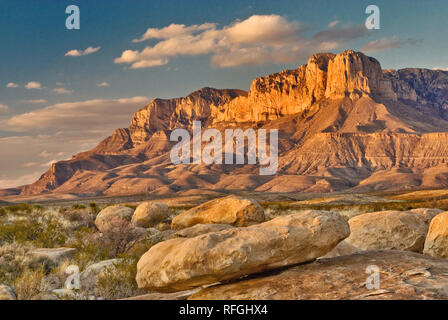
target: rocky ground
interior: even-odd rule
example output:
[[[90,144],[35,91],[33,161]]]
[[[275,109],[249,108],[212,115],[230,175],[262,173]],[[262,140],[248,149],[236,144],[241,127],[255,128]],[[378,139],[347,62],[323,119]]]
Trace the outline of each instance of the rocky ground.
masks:
[[[162,198],[143,201],[122,202],[110,198],[109,202],[49,203],[43,205],[21,204],[0,207],[0,299],[122,299],[155,300],[188,299],[448,299],[448,214],[445,207],[443,191],[422,191],[417,193],[383,194],[337,194],[325,196],[288,196],[234,195],[213,199],[205,197]]]

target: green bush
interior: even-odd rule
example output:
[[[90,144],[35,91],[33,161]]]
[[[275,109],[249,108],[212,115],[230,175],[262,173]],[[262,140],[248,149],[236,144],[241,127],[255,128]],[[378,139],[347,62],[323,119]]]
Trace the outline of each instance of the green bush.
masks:
[[[6,211],[7,211],[14,214],[23,213],[28,213],[28,214],[33,212],[33,206],[23,203],[21,204],[17,204],[9,205],[5,207]]]
[[[98,203],[93,202],[89,203],[89,205],[90,209],[93,214],[98,214],[100,210],[97,204]]]
[[[6,212],[5,208],[1,207],[0,208],[0,217],[6,216],[7,212]]]
[[[76,204],[76,203],[72,205],[72,209],[77,210],[81,210],[86,209],[86,206],[81,204]]]
[[[41,220],[34,216],[24,220],[20,220],[16,221],[11,224],[6,224],[0,225],[0,240],[7,243],[17,242],[23,244],[29,243],[37,247],[51,248],[64,245],[67,239],[64,227],[59,224],[54,218],[49,218]]]

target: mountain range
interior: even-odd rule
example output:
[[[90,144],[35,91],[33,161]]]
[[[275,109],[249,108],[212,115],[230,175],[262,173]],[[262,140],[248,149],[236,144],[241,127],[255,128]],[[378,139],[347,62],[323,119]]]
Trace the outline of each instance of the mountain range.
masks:
[[[203,88],[183,98],[167,99],[155,99],[134,114],[128,128],[119,128],[92,150],[75,155],[70,160],[57,162],[33,184],[0,191],[0,196],[16,195],[25,196],[47,194],[105,195],[110,196],[140,194],[197,194],[217,191],[308,192],[354,191],[359,192],[448,187],[448,71],[411,68],[396,70],[382,69],[378,61],[359,52],[349,50],[338,54],[322,53],[313,55],[307,63],[294,70],[288,70],[255,79],[248,90]],[[169,153],[175,142],[169,141],[172,130],[179,128],[192,130],[193,121],[201,121],[204,128],[215,128],[221,131],[230,128],[279,129],[279,162],[277,175],[260,176],[257,165],[239,165],[171,164]]]

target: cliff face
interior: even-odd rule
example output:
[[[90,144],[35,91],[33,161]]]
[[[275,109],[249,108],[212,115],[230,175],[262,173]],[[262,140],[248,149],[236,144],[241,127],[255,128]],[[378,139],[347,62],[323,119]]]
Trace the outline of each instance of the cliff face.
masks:
[[[112,195],[148,192],[161,193],[180,192],[193,189],[241,189],[265,191],[327,191],[349,189],[369,190],[448,186],[448,72],[422,69],[382,70],[378,60],[350,50],[339,54],[314,54],[304,66],[253,80],[249,91],[204,88],[183,98],[169,99],[156,99],[133,115],[130,126],[125,129],[118,129],[94,149],[78,155],[70,160],[57,163],[35,183],[18,190],[23,194],[35,194],[46,192],[94,193]],[[260,178],[255,166],[209,166],[201,165],[173,166],[169,160],[169,152],[172,144],[169,140],[170,131],[177,128],[191,129],[194,120],[201,120],[204,127],[215,127],[221,129],[228,127],[279,129],[280,149],[278,175]]]

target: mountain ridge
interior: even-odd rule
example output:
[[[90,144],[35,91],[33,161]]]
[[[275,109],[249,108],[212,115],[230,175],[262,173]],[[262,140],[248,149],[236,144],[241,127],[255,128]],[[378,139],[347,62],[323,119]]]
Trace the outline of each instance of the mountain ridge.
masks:
[[[20,188],[6,190],[2,193],[28,195],[47,193],[64,193],[110,195],[145,193],[169,194],[206,189],[250,190],[270,192],[362,190],[366,191],[448,186],[448,71],[409,68],[398,70],[383,70],[377,60],[349,49],[339,54],[326,53],[313,55],[306,65],[255,79],[248,92],[236,89],[216,89],[205,87],[183,98],[167,99],[155,99],[135,113],[128,128],[120,128],[90,151],[80,153],[69,160],[56,163],[34,183]],[[204,127],[212,127],[222,131],[227,127],[279,129],[279,173],[269,178],[257,176],[257,168],[253,165],[172,165],[168,155],[173,143],[169,141],[170,132],[177,128],[191,129],[193,121],[202,121]]]

